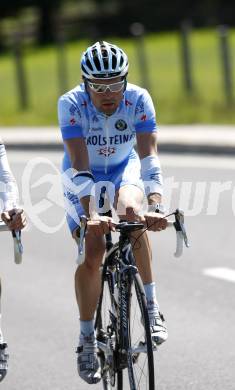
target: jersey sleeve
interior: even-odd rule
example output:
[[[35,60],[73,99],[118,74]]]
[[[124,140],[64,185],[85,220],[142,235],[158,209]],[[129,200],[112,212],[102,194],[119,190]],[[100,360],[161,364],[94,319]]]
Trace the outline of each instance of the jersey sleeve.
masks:
[[[5,147],[3,144],[0,144],[0,209],[1,211],[10,210],[14,208],[18,207],[19,196],[18,192],[18,188],[15,180],[10,168],[7,157]]]
[[[155,111],[153,103],[149,93],[145,90],[143,89],[141,94],[137,102],[135,109],[135,121],[134,123],[135,129],[137,133],[148,132],[152,133],[157,131],[157,126],[156,122]]]
[[[82,125],[81,114],[80,110],[76,103],[70,100],[70,98],[63,95],[59,100],[58,103],[58,118],[63,140],[65,140],[79,137],[83,137]]]

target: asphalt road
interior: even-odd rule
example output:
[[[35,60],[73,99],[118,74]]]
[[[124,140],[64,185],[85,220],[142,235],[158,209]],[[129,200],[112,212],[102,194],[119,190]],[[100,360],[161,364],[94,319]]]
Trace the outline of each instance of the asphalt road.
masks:
[[[235,159],[196,156],[162,155],[162,163],[167,187],[175,186],[171,194],[165,189],[167,207],[171,209],[179,205],[186,210],[186,222],[191,245],[180,260],[174,258],[175,238],[173,231],[169,230],[156,235],[151,234],[154,257],[154,264],[159,302],[167,320],[169,332],[169,339],[155,355],[157,370],[156,376],[159,390],[235,390],[235,374],[234,366],[235,358],[235,242],[234,238],[235,190],[234,168]],[[24,257],[22,265],[15,265],[12,256],[12,245],[9,233],[1,233],[0,241],[1,255],[1,274],[3,285],[2,309],[3,315],[3,330],[9,345],[10,359],[10,367],[8,375],[0,387],[5,390],[74,390],[101,389],[101,385],[88,386],[78,378],[76,370],[75,350],[79,332],[78,325],[78,317],[73,288],[73,276],[75,268],[76,249],[70,237],[64,221],[63,205],[58,170],[61,153],[48,151],[44,153],[35,152],[9,152],[9,158],[23,197],[22,202],[29,216],[29,226],[23,235],[24,249]]]

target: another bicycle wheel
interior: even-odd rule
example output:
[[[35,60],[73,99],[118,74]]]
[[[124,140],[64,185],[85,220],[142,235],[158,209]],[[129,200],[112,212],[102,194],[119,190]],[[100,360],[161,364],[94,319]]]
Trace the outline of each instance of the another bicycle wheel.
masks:
[[[128,363],[128,375],[131,390],[155,390],[154,366],[153,347],[152,342],[145,296],[143,285],[141,280],[139,274],[136,274],[131,287],[129,309],[129,340]]]
[[[115,314],[113,297],[110,290],[111,286],[112,273],[104,266],[102,278],[102,291],[97,309],[96,324],[96,329],[101,367],[102,371],[102,382],[104,390],[123,390],[122,371],[117,369],[117,342],[116,327],[117,319]]]

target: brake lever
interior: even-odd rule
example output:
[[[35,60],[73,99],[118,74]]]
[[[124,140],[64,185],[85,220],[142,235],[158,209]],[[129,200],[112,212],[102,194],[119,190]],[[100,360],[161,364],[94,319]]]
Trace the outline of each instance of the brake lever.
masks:
[[[184,224],[184,213],[182,210],[176,209],[175,214],[174,212],[175,220],[173,223],[173,225],[176,231],[176,250],[174,254],[175,258],[176,256],[177,258],[181,256],[183,252],[183,243],[185,243],[185,245],[188,249],[189,248],[189,244],[187,236],[186,231]]]
[[[188,249],[190,247],[186,231],[184,224],[184,212],[182,210],[176,209],[175,216],[175,221],[174,225],[177,232],[180,231],[182,232],[183,237],[185,245]]]
[[[12,234],[14,245],[14,260],[16,264],[20,264],[22,263],[23,247],[21,240],[21,230],[14,230],[13,229]]]

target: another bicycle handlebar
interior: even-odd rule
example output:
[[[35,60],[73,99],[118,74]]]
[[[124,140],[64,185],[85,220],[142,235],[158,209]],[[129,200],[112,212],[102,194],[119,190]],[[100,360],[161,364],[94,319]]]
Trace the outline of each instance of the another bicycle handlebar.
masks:
[[[182,255],[183,251],[183,243],[189,249],[189,243],[184,223],[184,211],[177,209],[172,213],[168,216],[175,215],[175,221],[167,221],[167,227],[174,227],[176,232],[176,250],[174,256],[178,258]],[[115,227],[118,232],[124,229],[127,231],[139,230],[145,227],[145,224],[141,222],[123,222],[117,223]],[[79,255],[83,255],[84,249],[84,242],[87,226],[89,222],[85,216],[81,216],[80,219],[81,220],[80,229],[79,251]]]
[[[14,246],[14,260],[16,264],[20,264],[22,262],[23,246],[21,240],[21,231],[19,230],[12,230],[11,232],[12,234]],[[6,231],[10,231],[6,224],[2,221],[0,221],[0,232]]]
[[[174,256],[178,258],[182,255],[183,251],[183,242],[188,249],[190,247],[184,223],[184,213],[182,210],[176,209],[176,210],[173,214],[175,217],[175,221],[168,221],[167,225],[169,226],[173,226],[175,228],[176,234],[176,250],[174,254]]]

